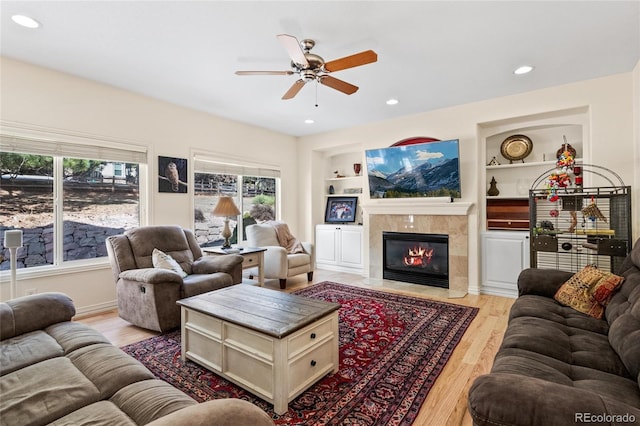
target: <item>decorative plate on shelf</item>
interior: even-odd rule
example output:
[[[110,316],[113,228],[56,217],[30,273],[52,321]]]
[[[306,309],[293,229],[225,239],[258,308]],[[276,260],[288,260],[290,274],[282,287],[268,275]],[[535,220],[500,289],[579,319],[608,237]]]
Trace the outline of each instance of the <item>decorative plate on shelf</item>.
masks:
[[[533,144],[531,139],[524,135],[511,135],[502,142],[500,150],[503,157],[504,157],[512,162],[522,160],[532,153]]]

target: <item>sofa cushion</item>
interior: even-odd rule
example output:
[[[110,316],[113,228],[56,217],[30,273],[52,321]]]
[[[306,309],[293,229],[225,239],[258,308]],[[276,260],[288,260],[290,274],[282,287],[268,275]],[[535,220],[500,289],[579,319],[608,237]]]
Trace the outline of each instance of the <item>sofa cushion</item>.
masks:
[[[146,424],[154,420],[171,413],[196,404],[195,400],[180,392],[165,382],[157,379],[152,379],[133,383],[119,390],[110,400],[139,425]]]
[[[508,328],[505,333],[500,352],[496,355],[496,366],[500,357],[507,356],[518,356],[525,362],[521,374],[538,376],[528,371],[527,365],[530,361],[535,364],[539,364],[545,373],[538,377],[553,379],[555,373],[561,375],[555,381],[566,384],[572,381],[575,367],[582,367],[600,370],[608,373],[629,377],[627,370],[617,354],[610,346],[607,335],[573,326],[568,326],[557,322],[538,318],[522,317],[511,320]],[[548,368],[553,369],[554,375],[547,372]]]
[[[610,325],[609,342],[620,357],[632,376],[636,377],[640,386],[640,263],[636,264],[635,261],[640,262],[640,241],[639,239],[631,254],[623,263],[619,273],[626,278],[618,292],[613,296],[606,310],[606,318]]]
[[[58,357],[34,364],[15,371],[4,376],[0,380],[0,411],[3,423],[15,425],[45,425],[82,407],[100,400],[100,393],[96,386],[76,368],[67,357]]]
[[[229,398],[222,398],[201,403],[184,411],[179,411],[163,417],[153,422],[148,426],[172,426],[185,424],[196,425],[211,425],[211,411],[216,412],[215,422],[215,426],[236,426],[240,425],[263,426],[273,426],[274,424],[269,415],[249,402],[241,399]],[[188,410],[188,418],[186,413]]]
[[[82,323],[76,322],[60,322],[44,329],[57,343],[63,350],[65,355],[80,348],[94,344],[101,343],[110,345],[110,341],[103,335],[97,331],[88,327]]]
[[[565,306],[569,306],[581,312],[596,318],[602,318],[604,311],[604,307],[609,301],[613,293],[623,280],[623,278],[606,271],[599,269],[593,265],[587,265],[580,271],[576,273],[559,288],[554,297],[554,299]]]
[[[154,268],[158,268],[170,270],[178,274],[183,278],[187,276],[187,275],[178,263],[171,256],[156,248],[153,249],[152,256],[152,261]]]
[[[154,378],[153,374],[134,358],[127,356],[118,348],[110,344],[95,344],[77,350],[67,355],[75,367],[91,381],[99,391],[101,399],[111,398],[117,391],[123,387],[141,380],[146,380]]]
[[[305,253],[299,253],[295,254],[290,254],[287,256],[289,269],[291,269],[302,266],[308,266],[310,263],[310,255]]]
[[[33,331],[42,329],[48,326],[59,322],[70,321],[76,312],[72,300],[66,295],[62,293],[52,292],[48,292],[17,298],[0,304],[0,339],[5,339]]]
[[[133,420],[119,409],[116,405],[108,401],[98,401],[98,402],[85,406],[53,422],[49,426],[75,426],[87,423],[88,419],[91,419],[91,425],[98,425],[121,426],[138,426]]]
[[[4,375],[29,365],[48,359],[63,355],[64,351],[62,347],[48,334],[43,331],[36,331],[24,334],[0,341],[0,375]]]
[[[277,238],[276,232],[273,226],[266,224],[254,224],[256,225],[251,225],[247,232],[247,236],[250,245],[255,246],[273,246],[280,247],[280,244]]]
[[[184,282],[182,288],[184,298],[193,296],[212,291],[233,285],[233,280],[230,274],[220,272],[209,274],[193,274],[184,278]]]
[[[191,274],[191,265],[195,259],[184,231],[181,227],[175,226],[156,226],[152,227],[142,227],[134,228],[124,233],[128,237],[132,252],[135,258],[137,268],[149,268],[153,267],[152,254],[154,249],[156,248],[172,256],[180,265],[184,272]]]
[[[510,322],[513,318],[526,317],[545,319],[553,323],[595,332],[604,335],[608,334],[609,328],[609,324],[605,321],[593,318],[585,315],[569,307],[561,305],[551,298],[535,295],[527,295],[519,297],[512,307],[509,316]]]
[[[606,274],[595,284],[591,290],[591,294],[598,303],[605,307],[608,305],[614,293],[617,291],[624,280],[624,278],[614,274],[610,273]]]

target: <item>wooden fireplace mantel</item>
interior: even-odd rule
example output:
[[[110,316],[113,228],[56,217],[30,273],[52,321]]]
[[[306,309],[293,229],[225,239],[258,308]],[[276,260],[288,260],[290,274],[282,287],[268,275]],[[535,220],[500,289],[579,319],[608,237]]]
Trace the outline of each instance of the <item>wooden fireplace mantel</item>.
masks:
[[[433,199],[417,198],[385,199],[371,199],[361,204],[364,214],[371,215],[450,215],[463,216],[468,215],[474,203],[457,201],[450,202],[446,196]]]

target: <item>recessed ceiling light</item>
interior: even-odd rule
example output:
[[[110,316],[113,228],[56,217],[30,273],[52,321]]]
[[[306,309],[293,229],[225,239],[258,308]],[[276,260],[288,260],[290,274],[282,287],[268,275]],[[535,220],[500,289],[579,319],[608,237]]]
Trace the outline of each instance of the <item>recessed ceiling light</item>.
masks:
[[[531,72],[533,69],[533,67],[528,65],[518,67],[515,71],[514,69],[514,74],[519,75],[525,74]]]
[[[315,121],[312,119],[307,119],[303,121],[305,122],[303,123],[309,124],[313,124]]]
[[[386,103],[388,105],[395,105],[399,103],[400,102],[396,99],[392,99],[394,98],[387,100]]]
[[[34,19],[28,16],[24,15],[13,15],[11,19],[17,24],[22,26],[28,28],[34,29],[40,27],[40,23]]]

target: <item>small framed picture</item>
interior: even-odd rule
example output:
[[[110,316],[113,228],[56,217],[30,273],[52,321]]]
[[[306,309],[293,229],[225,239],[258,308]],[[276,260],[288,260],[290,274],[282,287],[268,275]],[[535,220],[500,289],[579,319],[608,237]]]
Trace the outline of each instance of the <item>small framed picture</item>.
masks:
[[[325,223],[354,223],[356,220],[356,212],[358,197],[356,196],[345,196],[343,197],[328,197],[325,214]]]
[[[187,166],[187,159],[159,156],[158,159],[158,189],[160,193],[188,193],[187,175],[188,171]]]

